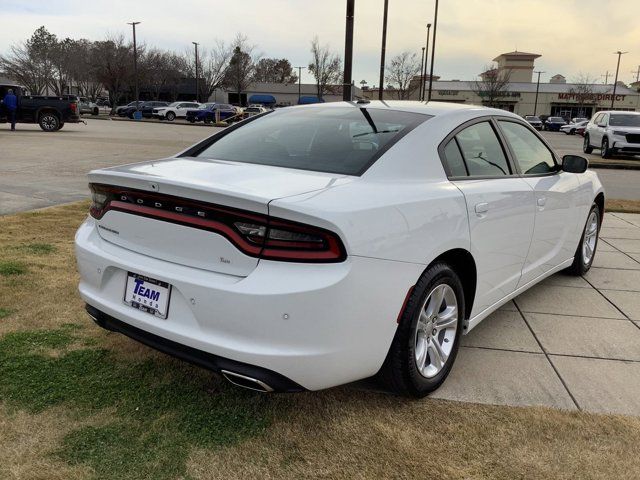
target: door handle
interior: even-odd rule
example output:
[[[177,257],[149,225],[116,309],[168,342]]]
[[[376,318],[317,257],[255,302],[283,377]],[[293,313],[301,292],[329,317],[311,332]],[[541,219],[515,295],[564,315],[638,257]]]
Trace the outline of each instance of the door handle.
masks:
[[[537,204],[539,207],[543,207],[546,205],[546,201],[547,201],[546,197],[539,197],[537,200]]]
[[[476,214],[480,215],[487,212],[489,209],[489,204],[484,202],[483,203],[479,203],[475,205],[475,210]]]

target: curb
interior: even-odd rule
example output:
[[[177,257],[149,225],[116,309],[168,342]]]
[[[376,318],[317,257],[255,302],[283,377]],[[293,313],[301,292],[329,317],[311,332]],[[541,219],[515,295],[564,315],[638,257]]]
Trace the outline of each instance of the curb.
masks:
[[[605,169],[628,170],[640,170],[640,161],[637,165],[631,164],[620,164],[598,163],[590,163],[588,168],[597,169]]]
[[[120,117],[116,118],[110,118],[110,120],[118,122],[128,122],[145,123],[171,125],[177,125],[193,127],[202,127],[211,128],[216,126],[212,123],[213,124],[195,123],[184,122],[166,121],[160,121],[148,119],[142,119],[138,120]],[[224,127],[215,127],[218,128],[226,128]]]

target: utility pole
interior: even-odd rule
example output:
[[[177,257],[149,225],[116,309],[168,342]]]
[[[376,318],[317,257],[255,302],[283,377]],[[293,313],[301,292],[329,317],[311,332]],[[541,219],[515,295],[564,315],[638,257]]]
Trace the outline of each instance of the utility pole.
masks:
[[[427,101],[431,101],[432,90],[433,74],[435,53],[437,24],[438,8],[439,1],[435,0],[434,26],[434,30],[432,44],[431,60],[429,82],[429,87]]]
[[[534,110],[533,115],[535,116],[537,112],[538,95],[539,93],[540,75],[543,73],[547,73],[543,71],[538,71],[533,73],[537,73],[537,79],[536,92],[534,106]]]
[[[135,93],[136,109],[136,113],[139,109],[139,86],[138,82],[137,61],[137,55],[136,32],[136,26],[142,22],[134,22],[128,22],[128,24],[132,25],[133,31],[133,36],[134,58],[134,73]]]
[[[421,63],[420,76],[420,82],[418,100],[422,100],[422,93],[424,82],[423,70],[424,70],[425,51],[425,47],[422,47]]]
[[[381,54],[380,65],[380,72],[378,98],[382,101],[383,99],[384,87],[384,74],[385,66],[386,46],[387,30],[388,8],[388,0],[384,0],[384,5],[383,15],[382,36]]]
[[[343,101],[352,101],[352,69],[353,47],[354,14],[355,6],[355,0],[347,0],[346,13],[345,47],[343,85]]]
[[[199,102],[200,97],[199,96],[199,85],[198,78],[199,74],[198,65],[198,47],[199,43],[195,42],[191,42],[195,47],[195,76],[196,98],[196,102]]]
[[[611,108],[613,111],[615,99],[617,86],[618,76],[621,57],[621,55],[628,53],[629,52],[627,52],[618,51],[613,53],[618,55],[617,65],[615,77],[614,86],[611,102]]]
[[[427,25],[426,52],[424,68],[424,73],[423,71],[421,80],[422,86],[422,93],[421,100],[425,100],[426,81],[427,69],[428,59],[429,47],[429,43],[431,23],[428,23]]]
[[[638,70],[630,72],[636,75],[636,82],[640,81],[640,64],[637,69]]]
[[[300,104],[301,94],[301,70],[304,68],[308,68],[303,66],[302,66],[298,66],[293,68],[297,68],[299,72],[298,77],[298,104]]]
[[[600,76],[605,78],[604,83],[606,86],[608,83],[608,79],[610,75],[610,74],[607,69],[605,75],[600,75]]]

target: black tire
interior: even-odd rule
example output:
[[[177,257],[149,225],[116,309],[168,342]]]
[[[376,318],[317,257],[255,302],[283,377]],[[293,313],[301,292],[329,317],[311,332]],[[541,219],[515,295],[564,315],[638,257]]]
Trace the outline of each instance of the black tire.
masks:
[[[584,136],[583,148],[583,152],[589,154],[590,154],[593,152],[593,148],[590,144],[589,142],[590,142],[589,136],[590,135],[586,134]]]
[[[598,205],[594,203],[591,208],[581,236],[580,241],[577,247],[572,265],[565,270],[565,273],[576,276],[581,276],[588,272],[592,265],[596,254],[600,228],[601,226],[601,213]],[[585,236],[589,227],[593,212],[595,212],[595,216],[597,224],[594,247],[590,258],[585,258],[583,247]]]
[[[165,116],[166,120],[171,121],[175,120],[176,116],[175,113],[170,111],[171,112],[167,112],[167,114]]]
[[[609,147],[609,142],[607,138],[605,136],[602,141],[600,154],[601,152],[601,157],[605,159],[610,158],[611,158],[612,154],[612,150]]]
[[[570,135],[575,135],[575,129],[571,129],[570,131]]]
[[[61,122],[58,128],[58,130],[60,130],[64,127],[65,123],[63,122]]]
[[[40,127],[43,131],[50,132],[58,131],[61,127],[60,126],[61,123],[59,117],[55,113],[51,112],[45,112],[40,114],[38,122]]]
[[[459,278],[449,265],[442,263],[436,263],[427,269],[416,284],[402,313],[399,325],[387,356],[378,376],[387,387],[400,394],[417,398],[424,397],[438,388],[444,381],[448,375],[455,360],[458,350],[464,321],[465,303],[463,287]],[[458,311],[457,327],[451,350],[440,371],[429,379],[421,374],[416,363],[416,336],[419,316],[431,292],[438,286],[443,284],[448,285],[454,292],[456,299]]]
[[[206,124],[210,124],[212,122],[211,118],[207,117],[204,118],[204,123]]]
[[[188,121],[193,124],[195,123],[195,118],[189,118]]]
[[[98,116],[99,114],[99,110],[97,107],[93,109],[91,114],[94,116]]]

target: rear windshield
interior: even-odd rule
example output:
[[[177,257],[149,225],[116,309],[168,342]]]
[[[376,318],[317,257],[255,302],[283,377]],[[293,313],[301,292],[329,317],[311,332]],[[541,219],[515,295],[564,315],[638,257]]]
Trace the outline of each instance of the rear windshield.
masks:
[[[285,167],[298,169],[350,175],[361,175],[386,150],[405,134],[431,117],[427,115],[389,110],[344,107],[314,107],[285,109],[267,114],[243,125],[218,139],[194,155],[203,158]]]
[[[548,121],[555,122],[564,122],[564,119],[560,117],[550,117],[549,116]]]
[[[525,119],[528,120],[534,121],[538,121],[540,120],[539,117],[535,116],[525,116]]]
[[[609,126],[627,126],[640,127],[640,115],[622,114],[610,114]]]

